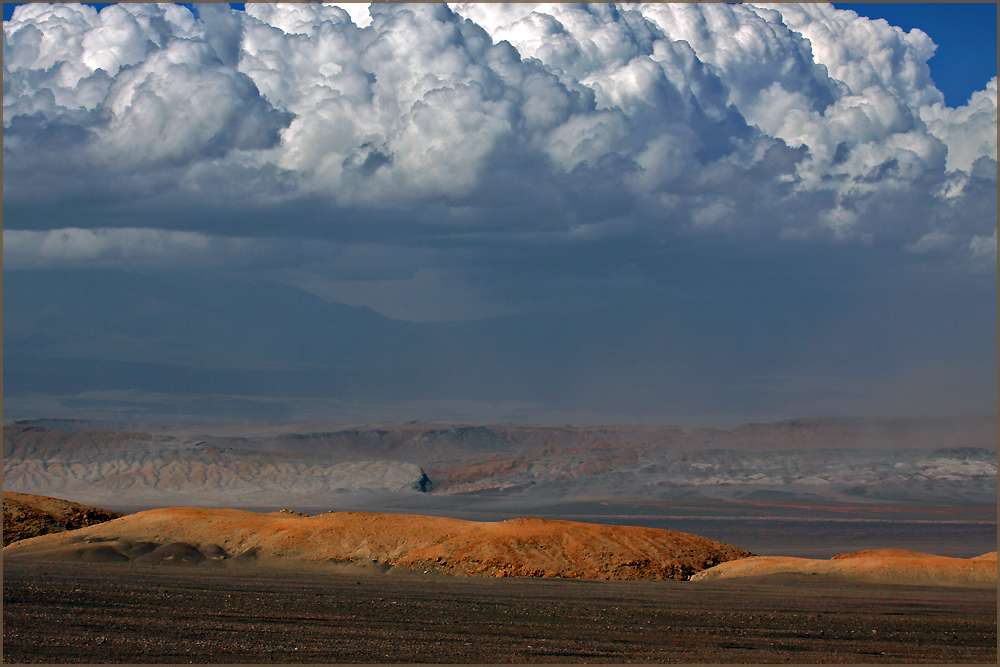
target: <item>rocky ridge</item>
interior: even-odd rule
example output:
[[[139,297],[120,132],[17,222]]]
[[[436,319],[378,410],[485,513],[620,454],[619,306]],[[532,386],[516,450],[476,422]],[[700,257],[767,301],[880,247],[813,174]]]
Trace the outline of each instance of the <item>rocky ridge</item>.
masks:
[[[214,447],[196,439],[123,432],[93,431],[65,432],[48,430],[34,426],[12,425],[4,427],[4,488],[30,493],[53,494],[110,504],[126,499],[133,504],[170,505],[187,504],[264,506],[286,504],[291,497],[300,501],[351,491],[377,491],[401,493],[429,491],[430,483],[422,469],[413,463],[337,456],[319,453],[283,453]]]
[[[64,532],[102,523],[124,516],[122,513],[63,500],[56,498],[3,491],[3,545],[7,545],[22,540],[51,533]]]
[[[762,499],[780,494],[853,502],[872,500],[911,502],[988,503],[996,501],[996,452],[981,448],[940,448],[927,450],[891,450],[831,449],[756,452],[716,449],[701,451],[597,451],[535,456],[500,456],[447,469],[439,464],[426,464],[429,475],[436,479],[437,493],[472,493],[494,490],[520,491],[535,485],[553,494],[569,494],[585,486],[588,493],[611,498],[635,497],[661,499],[697,495],[720,499]]]
[[[753,503],[777,498],[846,503],[935,503],[995,506],[997,449],[988,447],[990,421],[904,420],[812,420],[747,425],[728,431],[653,426],[547,427],[505,424],[486,426],[433,423],[346,426],[336,429],[309,424],[230,429],[228,433],[159,435],[92,430],[52,431],[28,423],[4,426],[4,486],[18,492],[59,495],[83,502],[113,506],[127,497],[130,507],[189,505],[260,508],[280,506],[331,507],[352,493],[381,493],[403,498],[428,494],[441,498],[457,495],[500,498],[529,503],[569,500],[664,501],[695,498]]]

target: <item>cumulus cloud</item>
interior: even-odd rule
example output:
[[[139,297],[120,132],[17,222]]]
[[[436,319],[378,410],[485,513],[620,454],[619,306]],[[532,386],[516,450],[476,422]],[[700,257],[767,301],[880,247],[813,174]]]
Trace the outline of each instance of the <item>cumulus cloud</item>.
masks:
[[[25,270],[59,268],[74,269],[90,268],[144,270],[202,270],[220,268],[233,270],[252,269],[266,272],[284,282],[310,287],[315,283],[318,287],[311,291],[322,291],[321,285],[331,281],[352,282],[403,283],[423,274],[441,276],[441,270],[429,268],[448,264],[440,251],[425,250],[388,245],[340,243],[294,238],[261,238],[144,228],[91,228],[68,227],[42,231],[4,229],[3,234],[3,263],[6,270]]]
[[[223,157],[232,152],[264,149],[279,143],[278,130],[290,121],[289,113],[274,108],[261,95],[250,78],[222,62],[206,35],[206,26],[184,8],[174,5],[128,5],[109,6],[99,13],[88,5],[22,5],[4,26],[4,138],[5,168],[13,188],[5,182],[5,195],[17,199],[22,183],[34,194],[32,181],[50,178],[49,170],[74,172],[85,181],[116,179],[119,173],[154,172]]]
[[[993,77],[984,90],[973,93],[967,104],[956,109],[952,109],[939,102],[920,108],[920,116],[930,132],[947,146],[947,167],[949,171],[959,171],[970,172],[976,162],[982,158],[987,158],[996,163],[997,155],[997,78]]]
[[[336,226],[371,211],[404,209],[423,234],[443,240],[542,231],[564,233],[632,215],[621,234],[660,237],[665,232],[779,239],[824,238],[856,243],[887,243],[921,257],[945,250],[981,257],[996,224],[996,79],[957,110],[946,107],[926,64],[936,48],[928,36],[823,5],[623,4],[619,5],[537,4],[248,4],[245,13],[206,5],[197,17],[182,6],[168,5],[21,5],[4,25],[4,199],[15,204],[99,197],[118,202],[190,203],[316,201],[310,220],[281,220],[281,225]],[[80,233],[74,247],[126,252],[98,232]],[[532,220],[503,212],[516,205],[542,212]],[[161,236],[162,248],[183,246],[183,237]]]
[[[113,266],[117,268],[128,266],[135,268],[147,268],[175,264],[181,261],[190,265],[195,257],[215,256],[219,243],[205,234],[189,232],[174,232],[150,229],[94,229],[64,228],[50,231],[4,230],[3,237],[4,267],[15,270],[60,267],[72,268]]]
[[[859,95],[869,88],[881,88],[913,108],[943,101],[943,95],[933,86],[927,61],[937,49],[930,38],[918,29],[907,32],[880,19],[873,20],[861,17],[851,10],[839,10],[828,4],[784,4],[760,5],[777,11],[785,25],[809,41],[814,62],[825,67],[831,77],[847,87],[849,94]]]
[[[991,237],[974,236],[969,243],[969,247],[972,253],[973,260],[984,266],[992,266],[995,270],[997,258],[997,234],[995,229]]]

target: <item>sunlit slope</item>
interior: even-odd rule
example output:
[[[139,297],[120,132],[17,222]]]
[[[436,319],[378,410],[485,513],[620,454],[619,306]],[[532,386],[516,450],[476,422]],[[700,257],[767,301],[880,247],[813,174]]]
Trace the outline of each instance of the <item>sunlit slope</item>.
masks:
[[[747,558],[732,562],[728,562],[696,574],[692,579],[696,581],[712,581],[766,577],[772,575],[805,575],[822,579],[831,578],[848,582],[921,585],[936,585],[995,589],[997,585],[996,552],[969,559],[952,558],[917,552],[893,549],[877,549],[835,556],[829,560],[796,558],[775,556]]]
[[[457,575],[496,576],[563,577],[598,579],[683,579],[717,563],[752,555],[746,550],[695,535],[659,529],[522,518],[501,522],[477,522],[426,516],[353,512],[330,513],[309,517],[290,512],[260,513],[226,509],[176,508],[142,512],[70,534],[43,536],[21,542],[4,550],[4,559],[37,559],[195,563],[205,561],[297,568],[334,568],[349,563],[395,567]]]

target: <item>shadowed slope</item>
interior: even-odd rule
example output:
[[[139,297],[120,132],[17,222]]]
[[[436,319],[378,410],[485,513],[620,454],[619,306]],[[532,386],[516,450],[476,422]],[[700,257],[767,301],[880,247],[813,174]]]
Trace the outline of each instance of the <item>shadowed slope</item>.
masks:
[[[883,549],[838,555],[829,560],[782,557],[752,557],[724,563],[692,576],[693,581],[707,581],[776,575],[812,575],[857,582],[891,584],[936,585],[976,588],[997,588],[996,551],[971,559],[952,558],[917,552],[894,549]]]
[[[97,544],[103,549],[100,560],[111,560],[107,546],[124,555],[140,543],[163,545],[182,543],[173,550],[190,554],[187,544],[205,554],[214,550],[213,561],[250,562],[272,567],[332,567],[355,564],[477,576],[568,577],[598,579],[683,579],[716,563],[752,555],[745,550],[702,537],[667,530],[534,519],[518,519],[501,522],[476,522],[436,517],[355,512],[329,513],[308,518],[287,511],[264,514],[235,510],[180,508],[141,512],[72,535],[35,538],[4,550],[4,559],[95,559]]]
[[[123,516],[122,513],[50,497],[4,491],[3,496],[3,541],[5,545],[25,539],[50,533],[62,532],[105,522]]]

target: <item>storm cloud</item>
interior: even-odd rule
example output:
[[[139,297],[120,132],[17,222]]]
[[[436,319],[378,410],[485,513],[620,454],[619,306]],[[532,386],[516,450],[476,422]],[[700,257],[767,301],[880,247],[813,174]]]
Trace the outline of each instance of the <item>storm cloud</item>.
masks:
[[[937,48],[928,36],[821,4],[464,4],[247,4],[244,12],[221,5],[110,5],[21,5],[4,25],[4,269],[226,270],[296,285],[328,300],[370,306],[389,316],[421,321],[577,310],[617,303],[666,312],[680,298],[704,302],[744,293],[815,304],[829,288],[912,299],[959,297],[977,312],[996,290],[997,78],[958,108],[947,107],[926,63]],[[838,296],[834,317],[879,318]]]

